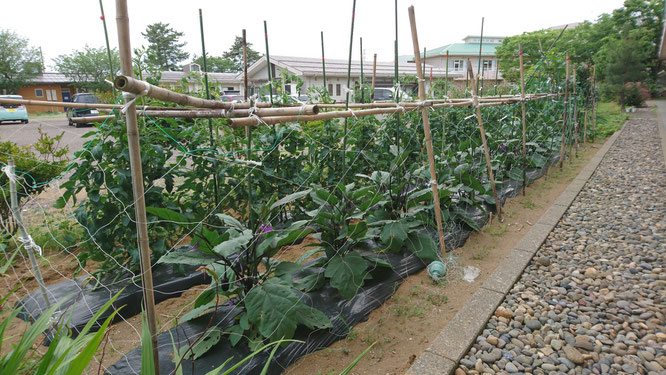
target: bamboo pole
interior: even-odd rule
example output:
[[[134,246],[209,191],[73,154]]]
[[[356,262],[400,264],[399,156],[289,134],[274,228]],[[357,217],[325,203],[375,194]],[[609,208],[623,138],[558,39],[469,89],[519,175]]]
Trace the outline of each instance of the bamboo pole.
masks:
[[[327,92],[326,77],[325,63],[324,46],[324,38],[323,31],[321,31],[321,39],[322,59],[322,66],[323,78],[323,82],[324,90],[326,90]]]
[[[16,182],[16,177],[14,160],[10,158],[8,165],[7,176],[9,180],[10,196],[10,205],[11,211],[21,235],[19,239],[23,243],[29,259],[34,275],[39,287],[41,295],[44,300],[46,308],[50,308],[51,305],[40,269],[33,250],[34,243],[31,237],[28,233],[23,222],[19,206]],[[43,311],[44,309],[39,309]]]
[[[363,58],[363,52],[362,37],[360,37],[360,79],[361,99],[361,103],[365,103],[363,83],[364,83],[363,64],[364,63]]]
[[[596,84],[596,65],[597,64],[593,65],[592,82],[592,88],[591,86],[592,91],[591,96],[592,94],[592,140],[593,144],[595,142],[597,133],[596,132],[596,92],[595,88]]]
[[[126,113],[126,119],[130,165],[132,180],[133,194],[135,202],[135,211],[141,271],[143,297],[144,306],[152,342],[154,366],[155,374],[159,375],[159,349],[157,337],[157,330],[153,282],[145,205],[145,199],[139,138],[136,111],[136,104],[132,102],[129,96],[125,95],[125,104],[129,103]],[[133,72],[131,53],[127,0],[116,0],[116,18],[118,33],[122,77],[131,79]]]
[[[399,57],[398,48],[399,44],[398,33],[398,0],[394,0],[394,5],[395,30],[394,49],[394,87],[395,89],[394,100],[397,104],[401,99],[401,96],[399,80]],[[399,154],[400,153],[401,123],[400,114],[396,113],[395,117],[396,121],[396,126],[395,143]]]
[[[250,108],[250,103],[239,103],[223,102],[199,98],[183,94],[176,93],[170,90],[153,85],[147,82],[135,79],[129,74],[120,74],[114,81],[115,87],[121,90],[135,95],[139,95],[177,104],[202,108],[224,109],[245,108]],[[88,105],[82,108],[89,108],[92,106]]]
[[[200,28],[202,48],[202,53],[204,76],[204,82],[206,97],[207,101],[211,99],[210,94],[208,77],[207,66],[207,62],[205,44],[202,10],[203,9],[199,8],[199,14]],[[219,190],[217,174],[214,172],[212,173],[214,192],[214,206],[217,206],[219,195]],[[214,139],[213,130],[213,126],[212,121],[208,118],[208,124],[210,147],[211,149],[216,150],[217,148]]]
[[[106,22],[104,10],[102,0],[99,0],[100,9],[101,13],[101,19],[103,23],[103,27],[104,31],[106,45],[110,74],[111,82],[115,78],[114,75],[112,58]],[[112,87],[113,96],[115,97],[116,93],[115,87]],[[41,47],[40,52],[41,54]]]
[[[433,202],[439,238],[441,255],[442,259],[446,256],[446,248],[443,227],[437,180],[434,160],[430,126],[429,122],[428,109],[425,107],[421,107],[422,116],[424,124],[425,139],[429,165],[431,184],[433,195]],[[420,51],[415,19],[414,6],[408,8],[411,30],[412,38],[414,49],[415,60],[417,71],[419,94],[420,101],[424,101],[426,97],[425,93],[424,76],[423,70],[420,64]]]
[[[371,101],[374,101],[374,94],[376,79],[376,70],[377,58],[377,54],[375,53],[373,57],[373,67],[372,80],[371,87],[372,85],[371,96]]]
[[[584,126],[583,143],[586,144],[587,140],[587,131],[588,111],[589,107],[590,87],[591,82],[590,71],[590,64],[588,60],[587,69],[587,79],[586,77],[587,84],[585,90],[585,99],[584,122]]]
[[[355,14],[356,0],[353,0],[353,4],[351,22],[350,40],[349,51],[348,59],[346,92],[345,105],[345,110],[349,109],[349,95],[351,76],[351,64],[353,45],[353,36],[354,28]],[[345,118],[344,124],[343,137],[343,156],[342,165],[346,166],[347,137],[348,118]]]
[[[565,150],[565,139],[567,126],[568,116],[568,109],[569,91],[570,69],[570,61],[569,54],[567,51],[566,62],[566,74],[565,83],[564,106],[564,114],[563,121],[561,143],[560,156],[559,167],[561,171],[563,168],[563,162]]]
[[[576,69],[576,65],[573,68],[573,112],[574,134],[574,142],[572,146],[575,150],[575,157],[578,157],[579,144],[578,137],[578,116],[577,118],[578,112],[577,106],[578,100],[576,82],[577,78]]]
[[[252,171],[251,168],[248,172],[247,182],[248,186],[247,213],[251,229],[254,229],[254,224],[252,212],[252,203],[253,199],[252,192]],[[248,69],[247,58],[247,49],[246,30],[243,28],[242,33],[243,61],[244,80],[247,82]],[[246,127],[245,132],[247,143],[246,159],[251,161],[251,150],[252,146],[251,137],[252,133],[250,127]],[[270,60],[268,60],[268,49],[267,30],[266,32],[266,40],[267,60],[270,73]],[[247,92],[245,95],[245,100],[247,100]],[[266,28],[266,22],[265,25],[265,30]]]
[[[264,21],[265,40],[266,52],[267,69],[268,79],[269,91],[269,95],[271,106],[273,103],[273,79],[276,77],[272,77],[272,72],[269,51],[269,47],[267,31],[267,22],[265,19]]]
[[[527,185],[526,176],[527,163],[526,152],[526,117],[525,100],[524,102],[525,95],[524,72],[523,57],[522,44],[519,44],[519,53],[520,75],[521,96],[522,102],[521,100],[522,122],[522,142],[523,164],[523,184],[522,188],[523,196],[527,195],[526,194],[526,183]]]
[[[489,178],[496,206],[496,216],[501,219],[501,207],[497,193],[492,168],[486,136],[479,104],[478,103],[476,86],[477,80],[474,76],[472,67],[468,58],[468,74],[470,77],[473,94],[474,106],[476,110],[476,116],[482,140]]]
[[[482,76],[483,77],[481,69],[482,63],[482,53],[483,37],[484,21],[484,17],[482,17],[480,38],[479,49],[478,64],[477,73],[476,84],[477,84],[476,88],[476,92],[477,92],[479,96],[481,95],[479,86],[479,79],[483,80]]]
[[[448,96],[448,81],[449,63],[449,52],[447,49],[446,54],[446,58],[445,77],[445,91],[444,96]]]

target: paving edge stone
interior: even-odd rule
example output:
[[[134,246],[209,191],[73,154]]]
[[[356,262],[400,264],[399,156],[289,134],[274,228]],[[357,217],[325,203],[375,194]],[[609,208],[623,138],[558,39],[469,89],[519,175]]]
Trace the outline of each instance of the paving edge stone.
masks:
[[[611,136],[546,212],[507,256],[468,301],[444,328],[431,344],[417,359],[407,371],[407,375],[431,375],[452,374],[457,367],[458,362],[467,352],[492,315],[542,244],[597,168],[624,128],[624,126]]]

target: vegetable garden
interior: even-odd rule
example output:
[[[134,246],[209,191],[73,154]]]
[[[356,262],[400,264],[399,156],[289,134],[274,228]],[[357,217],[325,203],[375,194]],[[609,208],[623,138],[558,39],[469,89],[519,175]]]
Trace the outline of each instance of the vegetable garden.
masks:
[[[122,89],[122,79],[139,87],[121,111],[117,102],[111,114],[86,136],[89,140],[67,167],[59,186],[65,191],[55,205],[71,211],[83,230],[82,240],[62,248],[75,255],[80,277],[46,287],[47,303],[39,290],[22,298],[14,313],[47,333],[52,348],[61,347],[67,336],[94,337],[90,332],[140,313],[145,295],[154,295],[156,302],[176,297],[193,286],[206,285],[174,328],[161,334],[149,326],[150,310],[147,306],[142,348],[137,348],[105,371],[118,374],[141,373],[155,360],[161,373],[224,373],[232,369],[238,373],[278,373],[303,355],[325,347],[348,334],[353,326],[388,299],[404,278],[433,264],[447,267],[447,252],[462,245],[471,232],[480,230],[489,220],[502,220],[501,204],[547,173],[550,166],[574,155],[579,144],[594,138],[594,86],[589,67],[570,71],[568,57],[545,52],[537,64],[526,68],[522,96],[520,87],[500,88],[502,95],[476,81],[471,66],[469,83],[464,91],[435,81],[426,95],[422,71],[415,79],[423,92],[411,103],[360,103],[352,109],[321,104],[291,111],[260,112],[253,101],[229,108],[219,107],[217,119],[205,91],[188,97],[203,104],[199,109],[176,107],[183,94],[171,93],[171,102],[127,71],[114,82]],[[23,198],[35,187],[51,182],[34,179],[31,170],[8,171],[1,181],[3,197],[10,179],[15,181]],[[132,126],[137,126],[141,147],[132,156]],[[293,262],[284,259],[284,252],[298,250]],[[18,254],[24,237],[11,238]],[[145,207],[145,221],[136,210],[140,200]],[[51,328],[45,323],[51,314],[59,321]],[[146,188],[138,200],[136,182]],[[151,286],[144,285],[148,265]],[[419,52],[414,23],[415,51]],[[429,268],[434,280],[441,275]]]

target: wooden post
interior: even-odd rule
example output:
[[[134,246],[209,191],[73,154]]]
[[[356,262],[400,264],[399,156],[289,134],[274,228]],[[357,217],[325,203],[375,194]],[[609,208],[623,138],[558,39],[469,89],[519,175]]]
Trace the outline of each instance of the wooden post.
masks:
[[[496,206],[496,214],[497,218],[501,218],[501,207],[497,193],[495,183],[494,176],[487,143],[486,136],[481,113],[479,105],[476,86],[477,80],[474,76],[473,69],[468,58],[467,62],[468,74],[470,78],[473,95],[473,100],[478,124],[482,140],[489,178]]]
[[[248,192],[247,209],[248,221],[250,224],[250,228],[254,229],[254,225],[252,211],[252,169],[248,169],[248,174],[247,180],[248,186]],[[247,54],[246,28],[242,30],[243,52],[243,61],[244,81],[247,86],[248,73]],[[245,133],[247,141],[247,145],[246,158],[248,161],[251,160],[251,150],[252,146],[251,139],[251,135],[252,131],[250,127],[245,127]],[[245,101],[249,100],[248,99],[247,91],[246,89],[245,97]]]
[[[596,92],[595,88],[596,84],[596,65],[593,65],[592,82],[591,90],[593,91],[591,92],[592,98],[592,141],[594,144],[596,137],[597,133],[596,132]]]
[[[434,208],[436,219],[442,259],[446,254],[446,250],[441,211],[435,167],[430,127],[429,123],[428,108],[424,105],[421,107],[428,158],[431,182],[430,183],[432,188]],[[420,52],[414,12],[414,6],[409,6],[409,16],[414,49],[415,61],[417,72],[419,92],[419,98],[422,103],[426,99],[424,83],[424,74],[420,62]]]
[[[561,171],[563,169],[563,165],[565,150],[565,141],[567,125],[568,117],[568,109],[569,91],[570,69],[570,61],[569,54],[567,51],[566,64],[565,92],[564,99],[564,114],[563,121],[561,143],[560,156],[559,167]]]
[[[157,338],[157,330],[153,282],[145,205],[145,197],[140,148],[136,111],[136,104],[132,100],[130,95],[124,94],[125,104],[130,103],[126,112],[126,122],[133,192],[135,203],[135,218],[137,230],[144,307],[152,342],[155,374],[159,375],[159,348]],[[122,73],[129,77],[133,77],[133,69],[131,51],[127,0],[116,0],[116,18],[118,34],[118,42]]]
[[[522,191],[524,197],[526,194],[526,170],[527,166],[526,151],[526,122],[525,97],[524,72],[523,57],[522,44],[519,44],[519,52],[520,74],[521,98],[522,124],[522,142],[523,164],[523,187]]]
[[[371,101],[374,101],[374,94],[376,79],[376,68],[377,58],[377,54],[375,53],[373,57],[373,67],[372,80],[371,87],[372,85],[371,96]]]
[[[483,80],[483,71],[481,70],[482,62],[482,53],[483,37],[484,21],[484,17],[482,17],[481,30],[479,46],[478,65],[476,81],[476,88],[475,92],[477,92],[473,95],[477,95],[476,93],[480,92],[480,89],[478,85],[479,83],[479,79]]]

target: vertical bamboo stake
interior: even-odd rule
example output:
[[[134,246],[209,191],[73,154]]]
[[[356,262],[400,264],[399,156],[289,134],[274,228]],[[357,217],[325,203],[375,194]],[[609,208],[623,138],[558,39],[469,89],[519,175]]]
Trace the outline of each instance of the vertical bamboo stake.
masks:
[[[565,92],[564,103],[564,113],[562,130],[561,145],[559,167],[562,171],[563,166],[565,147],[565,139],[567,126],[568,116],[568,109],[569,91],[570,69],[570,61],[569,54],[567,51],[566,64]]]
[[[394,52],[394,86],[396,90],[394,97],[395,102],[398,103],[401,99],[401,93],[399,89],[399,76],[398,41],[398,0],[395,0],[394,3],[395,29]],[[400,129],[401,127],[400,114],[396,112],[396,144],[399,154],[400,152],[400,142],[401,134]]]
[[[433,152],[431,133],[429,122],[428,109],[424,104],[421,109],[424,125],[424,129],[431,181],[430,182],[432,188],[434,208],[436,219],[442,259],[446,254],[446,250],[440,204]],[[420,101],[426,101],[423,70],[420,63],[420,52],[414,12],[414,6],[409,6],[409,16],[416,63]]]
[[[595,88],[596,84],[596,65],[597,64],[593,65],[592,82],[592,88],[591,86],[592,91],[591,96],[592,94],[592,141],[594,144],[596,137],[597,133],[596,132],[596,92]]]
[[[264,19],[265,40],[266,50],[267,72],[268,70],[269,91],[270,103],[273,104],[273,86],[272,79],[273,79],[269,52],[269,48],[267,30],[267,23]]]
[[[484,21],[484,17],[482,17],[481,30],[480,41],[479,46],[479,50],[478,65],[476,83],[476,92],[480,92],[479,85],[478,87],[479,81],[479,79],[483,80],[482,76],[483,77],[481,69],[482,63],[482,53],[483,37]]]
[[[494,176],[487,143],[486,136],[481,113],[480,108],[478,105],[478,99],[476,87],[477,80],[474,76],[470,61],[468,60],[468,72],[472,85],[474,107],[475,107],[478,124],[482,140],[487,167],[487,169],[496,206],[496,214],[497,218],[501,218],[501,207],[497,193],[495,183]]]
[[[446,58],[445,77],[445,91],[444,95],[447,96],[448,96],[448,80],[449,62],[449,52],[447,49],[446,54]]]
[[[360,39],[360,79],[361,99],[361,103],[364,103],[364,94],[363,81],[364,83],[363,76],[363,55],[362,36]]]
[[[524,72],[523,57],[522,44],[519,44],[519,52],[520,74],[521,96],[522,125],[522,142],[523,164],[523,196],[527,195],[526,194],[526,170],[527,166],[526,151],[526,123],[525,98]]]
[[[588,115],[590,87],[591,80],[590,73],[590,64],[588,60],[587,69],[587,83],[585,93],[585,99],[584,122],[584,128],[583,143],[586,144],[587,140],[587,127]]]
[[[322,58],[322,62],[323,82],[323,86],[325,91],[327,91],[326,78],[325,62],[324,47],[324,38],[323,31],[321,31],[321,40]]]
[[[112,58],[108,35],[107,27],[105,17],[102,0],[99,0],[100,9],[101,13],[101,19],[103,23],[104,32],[108,58],[109,62],[110,76],[112,82],[114,81],[115,77],[114,78]],[[112,85],[112,91],[115,98],[116,92],[115,86]],[[40,55],[41,53],[41,46],[40,48]],[[42,63],[43,61],[43,55],[42,57]]]
[[[130,103],[126,112],[126,122],[133,192],[135,203],[135,211],[140,261],[144,306],[152,342],[155,373],[159,375],[159,349],[157,339],[157,330],[153,282],[145,205],[145,199],[139,137],[136,113],[136,106],[129,95],[124,95],[125,103]],[[132,64],[127,0],[116,0],[116,20],[118,33],[121,68],[121,73],[129,77],[133,77],[133,68]]]
[[[371,86],[372,84],[371,97],[371,101],[374,101],[374,94],[376,79],[376,68],[377,58],[377,54],[375,53],[373,57],[373,66],[372,81]]]
[[[202,47],[202,52],[204,75],[204,80],[206,96],[206,99],[211,100],[210,94],[207,70],[207,64],[204,33],[203,24],[202,9],[199,9],[200,27]],[[217,175],[215,171],[212,176],[214,185],[214,196],[215,206],[217,206],[219,195]],[[217,149],[214,141],[212,120],[208,118],[208,125],[210,140],[210,145],[211,149]]]
[[[495,78],[495,86],[494,95],[497,95],[498,80],[499,64],[499,60],[498,58],[496,63],[495,70],[496,71]],[[501,97],[501,94],[500,95]]]
[[[254,224],[252,212],[252,169],[249,169],[247,178],[248,184],[248,199],[247,206],[248,220],[250,224],[250,228],[254,228]],[[246,29],[242,29],[243,53],[243,63],[244,79],[245,85],[247,85],[248,77],[247,50]],[[245,127],[245,133],[247,140],[247,145],[246,157],[248,161],[251,160],[251,147],[252,149],[251,140],[251,127]],[[247,90],[245,90],[244,98],[246,102],[248,98]]]
[[[578,157],[579,144],[578,137],[578,119],[577,117],[578,113],[577,104],[578,100],[576,82],[577,78],[576,69],[576,65],[573,68],[573,111],[574,133],[574,143],[571,147],[575,148],[575,157]]]
[[[43,278],[38,264],[34,254],[31,238],[27,232],[24,225],[21,214],[18,201],[16,182],[16,177],[14,160],[10,159],[8,164],[7,171],[9,182],[11,211],[21,234],[26,252],[28,253],[29,260],[36,280],[45,303],[46,308],[50,308],[51,304],[47,294]]]
[[[431,95],[430,94],[431,98],[434,98],[433,81],[433,69],[434,68],[430,67],[429,82],[429,87]]]
[[[345,110],[348,110],[349,100],[349,89],[351,78],[351,64],[353,45],[353,34],[354,28],[355,12],[356,0],[353,0],[353,5],[351,21],[350,42],[348,59],[347,80],[347,86],[345,104]],[[346,166],[346,160],[347,132],[348,120],[346,117],[344,121],[343,146],[343,166]]]

